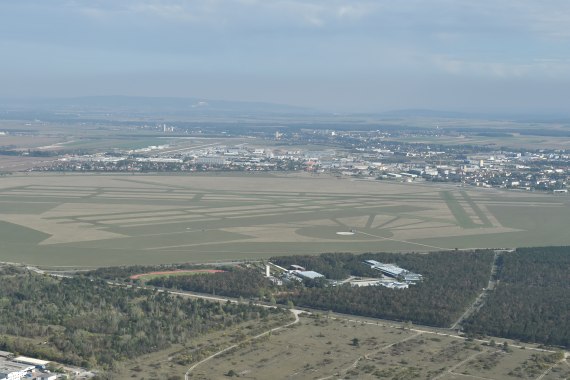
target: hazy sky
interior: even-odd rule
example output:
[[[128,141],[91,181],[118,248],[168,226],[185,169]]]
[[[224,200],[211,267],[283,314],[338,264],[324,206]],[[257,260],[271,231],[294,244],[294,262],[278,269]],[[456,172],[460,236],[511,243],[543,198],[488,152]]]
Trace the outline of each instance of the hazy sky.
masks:
[[[110,95],[183,96],[233,100],[257,100],[315,107],[333,111],[377,111],[406,108],[488,111],[541,111],[570,109],[570,0],[377,0],[371,1],[307,0],[0,0],[0,97]]]

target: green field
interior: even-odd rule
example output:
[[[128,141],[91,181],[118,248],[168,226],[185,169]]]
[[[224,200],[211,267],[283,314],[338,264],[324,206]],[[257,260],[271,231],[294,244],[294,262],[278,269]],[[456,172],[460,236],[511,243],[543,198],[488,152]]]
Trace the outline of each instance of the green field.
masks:
[[[48,266],[103,266],[127,264],[150,264],[256,258],[290,254],[315,254],[323,252],[420,252],[456,248],[570,245],[567,227],[570,223],[570,197],[458,187],[449,185],[391,183],[305,176],[205,175],[30,175],[0,177],[0,260]],[[338,235],[351,230],[357,231],[352,235]]]

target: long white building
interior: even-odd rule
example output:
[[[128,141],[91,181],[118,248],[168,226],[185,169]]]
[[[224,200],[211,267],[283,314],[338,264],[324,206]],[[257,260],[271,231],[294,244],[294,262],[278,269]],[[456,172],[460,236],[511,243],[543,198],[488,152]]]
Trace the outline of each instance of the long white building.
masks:
[[[419,281],[422,279],[422,275],[411,272],[405,269],[401,268],[394,264],[387,264],[383,263],[373,260],[365,260],[364,263],[388,276],[396,278],[402,278],[408,282]]]

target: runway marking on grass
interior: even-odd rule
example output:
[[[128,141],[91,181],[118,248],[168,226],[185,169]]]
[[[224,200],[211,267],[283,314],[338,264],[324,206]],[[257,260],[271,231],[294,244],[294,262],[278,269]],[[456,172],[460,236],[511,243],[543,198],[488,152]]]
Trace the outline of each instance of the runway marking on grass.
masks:
[[[354,230],[355,233],[366,235],[377,238],[385,240],[388,240],[397,242],[409,244],[421,246],[429,248],[434,248],[438,250],[444,250],[442,251],[451,250],[448,248],[446,248],[430,245],[419,243],[412,242],[403,240],[399,240],[380,236],[371,234],[357,230]]]

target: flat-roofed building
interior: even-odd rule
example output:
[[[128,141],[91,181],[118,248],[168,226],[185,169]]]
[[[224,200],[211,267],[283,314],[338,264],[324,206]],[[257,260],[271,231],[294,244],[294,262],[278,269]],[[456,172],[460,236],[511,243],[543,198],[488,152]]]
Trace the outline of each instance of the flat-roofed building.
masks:
[[[13,361],[19,363],[31,365],[36,366],[45,366],[51,362],[49,361],[23,356],[19,356],[15,358],[14,357]]]
[[[314,280],[320,278],[325,278],[325,276],[317,272],[313,271],[293,271],[293,274],[305,280]]]
[[[0,380],[19,380],[25,377],[29,373],[36,368],[35,366],[6,360],[0,358]]]
[[[398,266],[394,264],[386,264],[378,262],[374,260],[365,260],[364,263],[368,265],[373,269],[375,269],[386,275],[391,277],[400,279],[406,282],[414,282],[422,280],[422,275],[411,272]]]

